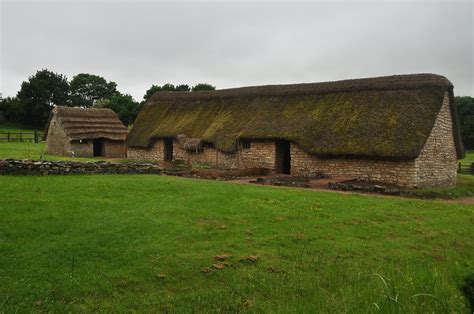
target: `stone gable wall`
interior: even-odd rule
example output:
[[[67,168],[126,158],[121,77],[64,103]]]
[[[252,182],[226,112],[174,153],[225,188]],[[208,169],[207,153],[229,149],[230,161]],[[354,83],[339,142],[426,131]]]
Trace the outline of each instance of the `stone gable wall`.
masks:
[[[415,161],[415,165],[417,172],[417,186],[452,186],[456,184],[458,163],[453,132],[453,125],[450,107],[449,93],[445,93],[444,99],[442,107],[435,121],[433,129],[424,146],[420,154]]]
[[[53,155],[59,155],[66,156],[70,155],[71,146],[70,148],[69,138],[66,135],[61,125],[60,119],[55,114],[51,120],[47,134],[46,153]]]

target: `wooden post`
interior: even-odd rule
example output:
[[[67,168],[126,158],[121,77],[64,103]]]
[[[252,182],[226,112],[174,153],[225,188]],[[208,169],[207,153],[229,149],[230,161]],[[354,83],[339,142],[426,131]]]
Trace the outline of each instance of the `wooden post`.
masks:
[[[38,143],[38,132],[36,128],[34,131],[34,143]]]
[[[8,132],[7,135],[7,141],[10,142],[10,132]]]
[[[22,132],[20,132],[20,142],[24,141],[22,139]]]
[[[470,173],[474,175],[474,163],[471,163],[470,168]]]

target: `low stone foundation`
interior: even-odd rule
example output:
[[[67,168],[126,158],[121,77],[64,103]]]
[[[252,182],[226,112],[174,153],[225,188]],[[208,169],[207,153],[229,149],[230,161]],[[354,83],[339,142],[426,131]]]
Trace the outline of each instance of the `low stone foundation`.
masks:
[[[59,175],[82,174],[161,174],[161,169],[156,165],[148,163],[120,163],[98,162],[85,162],[59,161],[55,162],[51,161],[14,160],[13,160],[14,159],[0,160],[0,175]]]

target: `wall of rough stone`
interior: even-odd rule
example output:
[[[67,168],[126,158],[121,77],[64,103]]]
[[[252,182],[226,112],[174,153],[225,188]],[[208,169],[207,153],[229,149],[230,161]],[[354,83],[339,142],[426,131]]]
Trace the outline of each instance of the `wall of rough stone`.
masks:
[[[292,175],[307,176],[311,176],[315,174],[324,174],[333,177],[340,177],[355,178],[370,181],[378,181],[405,186],[410,186],[415,185],[416,181],[415,161],[382,161],[374,160],[352,159],[336,158],[338,159],[322,159],[307,153],[303,150],[295,143],[291,143],[291,171]]]
[[[227,169],[250,168],[262,168],[275,169],[275,145],[273,141],[251,141],[250,149],[240,149],[233,153],[225,153],[213,148],[206,148],[198,152],[190,152],[181,148],[178,141],[174,139],[173,144],[173,160],[191,164],[196,163],[203,163],[215,167]],[[135,160],[143,160],[161,163],[164,157],[164,151],[163,140],[157,140],[151,147],[147,149],[130,147],[128,149],[128,158]]]
[[[105,139],[103,141],[103,156],[107,158],[125,158],[126,156],[126,147],[123,140],[121,141]]]
[[[120,163],[98,162],[85,162],[59,161],[55,162],[47,161],[17,160],[0,160],[0,175],[58,175],[81,174],[126,174],[158,174],[161,172],[160,168],[156,165],[148,163]]]
[[[147,161],[157,163],[163,162],[164,156],[164,141],[161,139],[159,139],[154,141],[150,148],[145,148],[127,147],[127,158],[133,160],[143,161]]]
[[[444,99],[442,107],[435,122],[432,132],[428,138],[420,154],[415,161],[415,165],[417,172],[417,186],[451,186],[456,184],[457,172],[458,164],[454,138],[453,133],[453,126],[450,108],[450,102],[448,93],[446,93]]]
[[[249,149],[240,148],[235,153],[225,153],[220,151],[215,148],[206,148],[199,152],[193,152],[187,151],[181,148],[178,141],[174,140],[173,143],[173,160],[180,160],[190,164],[197,163],[204,163],[215,167],[228,169],[249,168],[262,168],[275,169],[275,145],[273,141],[251,141]]]
[[[70,145],[69,140],[60,124],[60,120],[58,119],[57,115],[54,115],[50,123],[49,128],[47,134],[46,153],[53,155],[59,155],[66,156],[70,155],[70,151],[71,149]]]
[[[74,156],[79,157],[93,157],[93,141],[91,140],[86,140],[78,141],[80,140],[75,140],[70,142],[70,150],[74,152]]]

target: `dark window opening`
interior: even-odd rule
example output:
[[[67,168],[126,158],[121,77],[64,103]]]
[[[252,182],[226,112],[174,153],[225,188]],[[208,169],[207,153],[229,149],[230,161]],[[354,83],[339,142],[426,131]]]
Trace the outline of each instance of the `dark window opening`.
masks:
[[[99,157],[103,156],[103,143],[102,139],[94,139],[93,142],[93,156],[95,157]]]
[[[275,164],[275,171],[278,173],[287,174],[291,174],[291,163],[290,142],[288,141],[283,140],[279,140],[275,142],[276,147]]]
[[[203,147],[205,149],[210,149],[215,148],[214,144],[210,142],[204,142]]]
[[[241,140],[240,143],[240,147],[243,149],[250,149],[251,147],[251,141],[249,140]]]
[[[164,160],[167,161],[172,161],[173,159],[173,140],[170,138],[165,138],[164,141]]]

